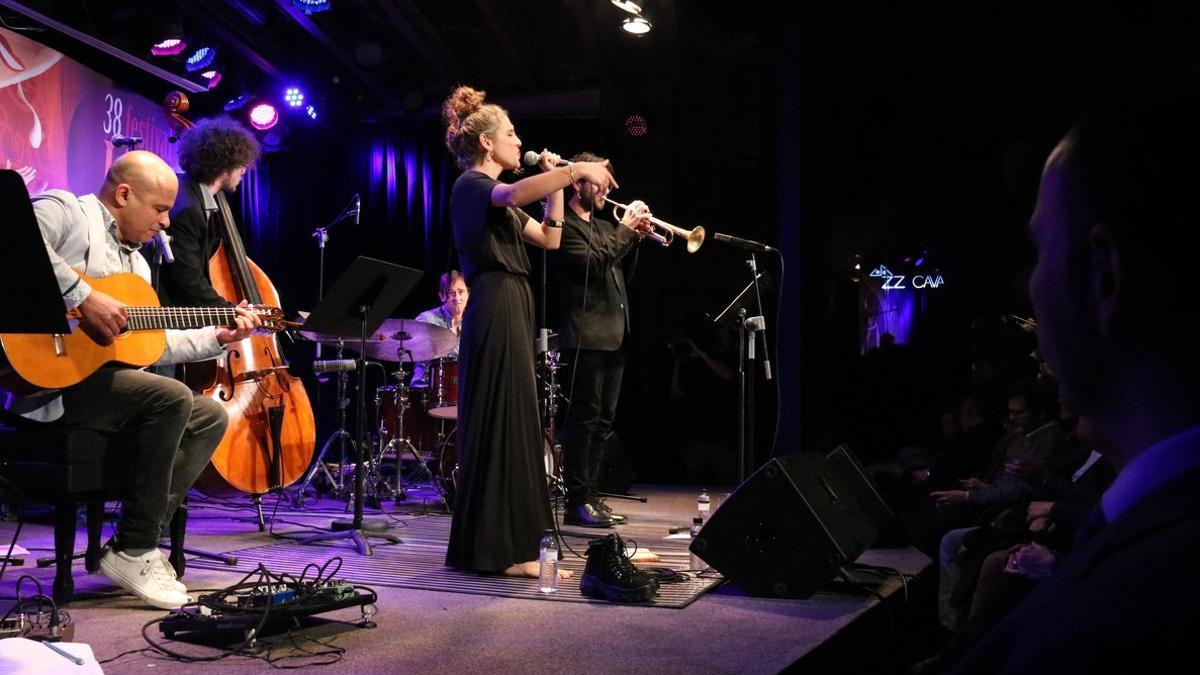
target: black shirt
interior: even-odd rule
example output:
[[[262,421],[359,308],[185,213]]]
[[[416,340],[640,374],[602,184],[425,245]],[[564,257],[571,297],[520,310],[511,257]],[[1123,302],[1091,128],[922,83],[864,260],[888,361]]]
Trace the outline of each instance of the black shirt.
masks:
[[[450,211],[454,240],[459,252],[459,262],[469,287],[481,273],[491,271],[501,271],[528,276],[531,268],[521,235],[522,231],[530,216],[519,208],[494,206],[491,202],[492,189],[501,182],[479,171],[469,170],[461,175],[453,184],[450,200]]]

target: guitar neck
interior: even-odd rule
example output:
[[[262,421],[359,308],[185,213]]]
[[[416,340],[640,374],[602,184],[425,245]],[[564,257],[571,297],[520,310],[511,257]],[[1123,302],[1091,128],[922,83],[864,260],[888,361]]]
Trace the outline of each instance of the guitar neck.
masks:
[[[222,326],[235,324],[237,314],[233,307],[138,307],[130,306],[126,308],[127,314],[127,330],[191,329],[212,326]]]

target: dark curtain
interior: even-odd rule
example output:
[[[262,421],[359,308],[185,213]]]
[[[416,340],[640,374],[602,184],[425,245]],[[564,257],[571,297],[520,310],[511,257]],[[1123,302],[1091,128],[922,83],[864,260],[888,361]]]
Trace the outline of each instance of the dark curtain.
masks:
[[[436,294],[438,276],[449,268],[455,256],[446,213],[450,186],[458,173],[441,142],[436,126],[416,124],[409,126],[368,126],[353,134],[315,133],[296,138],[286,151],[265,155],[246,176],[241,191],[242,227],[249,255],[266,271],[276,285],[287,310],[311,309],[317,301],[320,254],[315,231],[324,225],[328,238],[325,250],[324,285],[326,291],[359,254],[422,270],[426,276],[392,315],[409,317],[439,303]],[[358,225],[352,216],[331,224],[352,205],[355,193],[362,198]]]

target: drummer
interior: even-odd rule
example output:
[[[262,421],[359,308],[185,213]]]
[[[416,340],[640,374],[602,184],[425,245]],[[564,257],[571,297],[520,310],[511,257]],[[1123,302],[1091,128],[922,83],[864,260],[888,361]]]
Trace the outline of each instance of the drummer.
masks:
[[[416,317],[417,321],[434,324],[451,330],[456,337],[460,333],[463,314],[469,295],[469,290],[463,276],[456,269],[440,276],[439,287],[439,297],[443,303],[439,306],[421,313]],[[428,366],[430,362],[417,362],[410,386],[424,388],[429,386]],[[458,358],[458,348],[457,343],[453,350],[446,355],[449,358]]]

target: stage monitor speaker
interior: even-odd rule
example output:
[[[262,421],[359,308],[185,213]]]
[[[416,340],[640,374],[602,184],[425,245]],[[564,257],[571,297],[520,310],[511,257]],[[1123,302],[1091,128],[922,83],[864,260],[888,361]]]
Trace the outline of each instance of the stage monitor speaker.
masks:
[[[809,598],[828,583],[842,566],[853,561],[877,538],[886,509],[862,474],[847,447],[832,452],[833,460],[811,452],[773,459],[745,480],[716,510],[690,545],[690,550],[734,584],[755,596]]]

